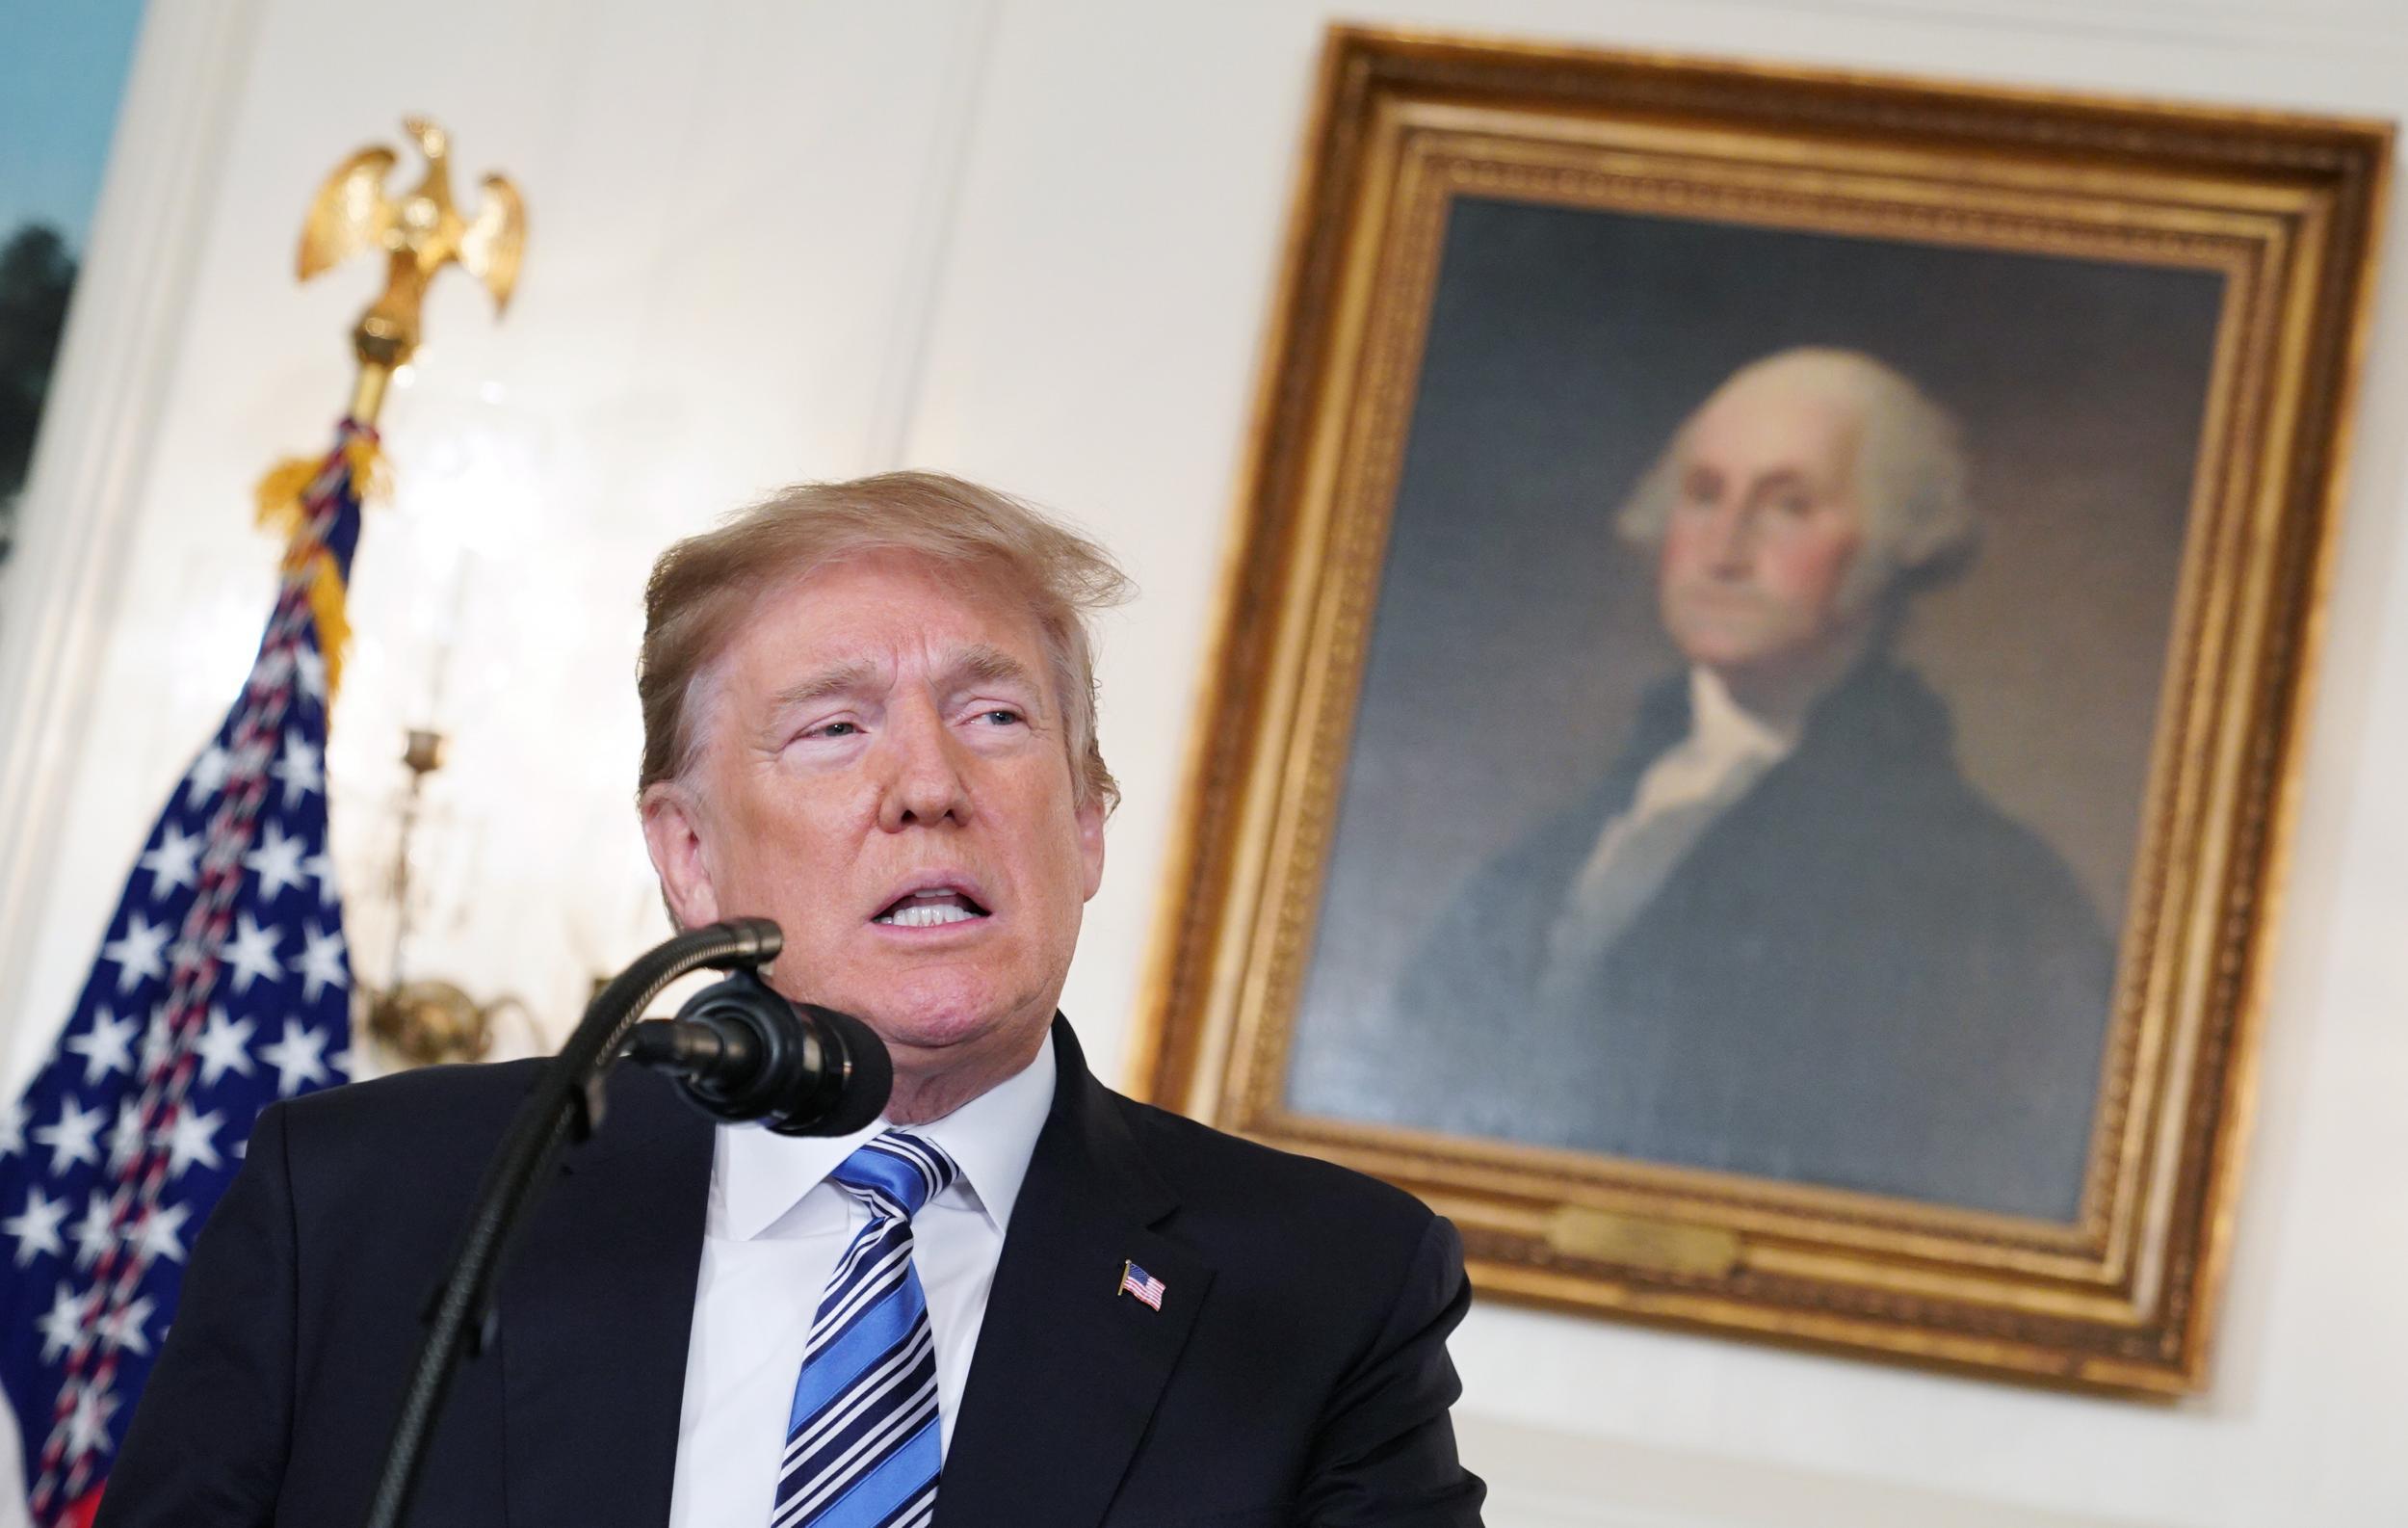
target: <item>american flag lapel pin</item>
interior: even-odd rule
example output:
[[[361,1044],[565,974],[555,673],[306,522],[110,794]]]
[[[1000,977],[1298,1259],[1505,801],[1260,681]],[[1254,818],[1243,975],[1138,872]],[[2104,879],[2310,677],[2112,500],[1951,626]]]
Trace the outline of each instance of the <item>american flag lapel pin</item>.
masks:
[[[1149,1275],[1133,1261],[1124,1261],[1123,1272],[1116,1293],[1133,1295],[1149,1307],[1159,1312],[1166,1287],[1163,1281]]]

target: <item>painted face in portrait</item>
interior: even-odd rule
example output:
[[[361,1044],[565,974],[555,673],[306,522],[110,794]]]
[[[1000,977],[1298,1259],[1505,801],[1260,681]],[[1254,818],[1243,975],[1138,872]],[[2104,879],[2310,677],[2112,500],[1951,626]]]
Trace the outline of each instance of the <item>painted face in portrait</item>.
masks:
[[[1848,572],[1865,540],[1864,518],[1853,481],[1863,413],[1854,401],[1776,374],[1745,376],[1710,400],[1684,431],[1681,461],[1662,543],[1659,575],[1660,607],[1665,629],[1690,662],[1714,670],[1737,686],[1775,686],[1829,672],[1860,644],[1863,622],[1848,597]]]
[[[1078,802],[1041,633],[1033,617],[1007,598],[906,554],[881,552],[836,565],[765,595],[691,701],[702,749],[686,783],[656,788],[646,804],[646,830],[673,907],[687,927],[738,915],[774,918],[786,938],[771,977],[786,994],[860,1015],[887,1041],[900,1071],[1033,1051],[1057,1004],[1087,900],[1098,887],[1103,864],[1103,804]]]

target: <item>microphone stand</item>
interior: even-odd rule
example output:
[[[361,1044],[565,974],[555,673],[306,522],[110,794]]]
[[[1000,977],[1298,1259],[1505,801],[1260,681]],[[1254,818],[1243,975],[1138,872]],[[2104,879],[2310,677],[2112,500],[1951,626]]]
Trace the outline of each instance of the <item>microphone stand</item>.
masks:
[[[642,956],[595,996],[575,1031],[547,1067],[508,1129],[479,1191],[446,1278],[429,1306],[428,1326],[366,1517],[367,1528],[399,1528],[417,1484],[432,1427],[459,1360],[491,1341],[499,1275],[517,1229],[572,1131],[585,1140],[602,1123],[604,1081],[642,1011],[670,982],[696,969],[760,965],[778,954],[783,936],[771,920],[744,918],[680,934]]]

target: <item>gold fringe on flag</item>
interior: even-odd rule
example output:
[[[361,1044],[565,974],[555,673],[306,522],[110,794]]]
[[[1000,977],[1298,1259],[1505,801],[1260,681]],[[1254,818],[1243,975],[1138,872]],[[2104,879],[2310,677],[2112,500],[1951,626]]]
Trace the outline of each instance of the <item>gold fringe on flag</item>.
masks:
[[[289,540],[304,527],[302,501],[306,488],[324,467],[324,457],[294,457],[281,460],[263,476],[255,487],[256,524]]]
[[[303,579],[321,651],[326,662],[328,705],[337,691],[351,629],[347,613],[347,586],[333,556],[310,532],[308,490],[328,466],[326,457],[297,458],[281,460],[263,476],[255,489],[257,523],[286,540],[283,571]],[[369,434],[349,432],[339,450],[353,492],[362,503],[384,496],[389,488],[384,457]]]

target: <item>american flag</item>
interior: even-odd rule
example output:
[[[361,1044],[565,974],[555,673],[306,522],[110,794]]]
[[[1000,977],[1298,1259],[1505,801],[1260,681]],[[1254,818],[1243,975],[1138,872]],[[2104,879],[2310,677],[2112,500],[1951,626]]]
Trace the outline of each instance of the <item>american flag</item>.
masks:
[[[0,1114],[0,1381],[19,1426],[30,1517],[39,1525],[88,1524],[174,1309],[192,1242],[231,1178],[257,1115],[270,1102],[345,1079],[351,979],[328,845],[324,759],[331,649],[339,660],[341,592],[360,527],[360,484],[374,468],[374,434],[347,421],[331,453],[287,475],[289,541],[280,591],[248,683],[224,724],[183,778],[148,836],[61,1041],[18,1101]]]
[[[1148,1275],[1132,1261],[1125,1262],[1123,1275],[1117,1293],[1131,1294],[1153,1309],[1160,1311],[1165,1287],[1161,1280]]]

